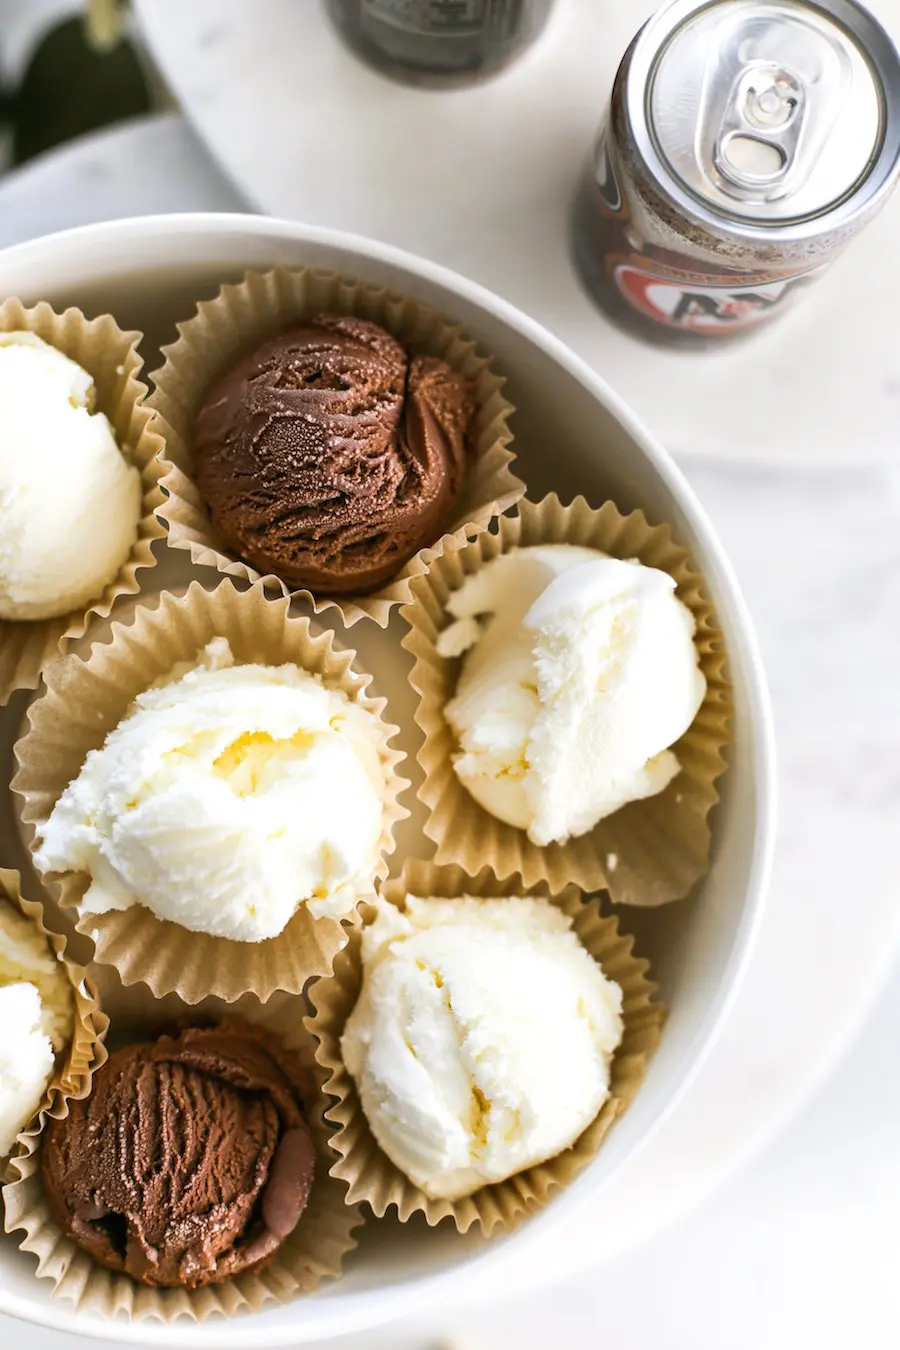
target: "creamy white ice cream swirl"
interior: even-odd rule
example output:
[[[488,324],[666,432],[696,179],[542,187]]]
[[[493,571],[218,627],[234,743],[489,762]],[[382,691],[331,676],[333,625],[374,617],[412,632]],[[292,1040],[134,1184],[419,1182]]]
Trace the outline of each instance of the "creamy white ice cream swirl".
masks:
[[[438,652],[448,658],[465,653],[455,695],[444,710],[460,747],[454,761],[455,772],[473,797],[496,818],[523,830],[540,846],[582,834],[629,802],[657,794],[678,774],[681,765],[669,747],[690,727],[704,699],[706,686],[694,640],[694,617],[676,595],[676,582],[665,572],[571,545],[545,545],[512,550],[484,564],[449,598],[448,609],[455,621],[438,636]]]
[[[376,1141],[397,1167],[429,1196],[454,1200],[552,1157],[572,1145],[596,1116],[609,1094],[610,1060],[623,1034],[622,993],[579,942],[565,913],[547,901],[529,898],[443,900],[407,897],[405,913],[381,900],[377,920],[363,932],[364,983],[342,1037],[342,1052]]]
[[[55,1057],[73,1033],[73,994],[63,968],[51,951],[43,934],[5,900],[0,899],[0,1022],[5,1030],[0,1042],[0,1159],[11,1152],[17,1133],[27,1125],[39,1107],[55,1066]]]
[[[226,640],[215,639],[196,668],[172,672],[178,678],[138,695],[129,714],[87,758],[77,778],[65,789],[42,830],[35,862],[45,872],[82,871],[92,878],[81,905],[84,913],[123,910],[137,904],[190,930],[255,943],[280,934],[301,904],[314,915],[344,916],[371,886],[379,861],[385,785],[378,726],[372,713],[298,666],[235,665]]]
[[[124,459],[106,415],[94,409],[94,384],[90,373],[30,332],[0,332],[0,618],[35,621],[82,608],[100,595],[124,565],[136,540],[141,512],[141,473]]]

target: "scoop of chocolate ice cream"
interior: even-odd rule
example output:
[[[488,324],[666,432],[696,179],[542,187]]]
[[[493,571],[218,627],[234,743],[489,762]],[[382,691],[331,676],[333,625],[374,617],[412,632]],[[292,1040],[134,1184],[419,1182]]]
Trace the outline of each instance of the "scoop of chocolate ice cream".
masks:
[[[387,581],[421,548],[438,540],[463,476],[474,403],[469,383],[442,360],[426,356],[409,357],[400,344],[378,325],[354,317],[323,315],[267,339],[242,357],[206,394],[194,429],[194,463],[198,487],[227,546],[260,571],[321,593],[361,593]]]
[[[95,1075],[89,1098],[71,1102],[68,1118],[50,1123],[42,1150],[42,1173],[49,1204],[59,1224],[98,1262],[148,1285],[194,1288],[223,1281],[266,1262],[295,1227],[307,1203],[314,1173],[314,1155],[291,1062],[267,1036],[241,1023],[229,1022],[210,1028],[197,1028],[117,1050]]]

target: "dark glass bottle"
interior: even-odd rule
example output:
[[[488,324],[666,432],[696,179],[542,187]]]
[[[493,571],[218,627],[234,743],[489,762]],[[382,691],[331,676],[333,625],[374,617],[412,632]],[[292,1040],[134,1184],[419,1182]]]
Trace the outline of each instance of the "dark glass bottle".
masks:
[[[406,83],[442,87],[478,83],[508,66],[539,37],[556,0],[326,0],[326,7],[336,27],[358,55],[380,71]]]

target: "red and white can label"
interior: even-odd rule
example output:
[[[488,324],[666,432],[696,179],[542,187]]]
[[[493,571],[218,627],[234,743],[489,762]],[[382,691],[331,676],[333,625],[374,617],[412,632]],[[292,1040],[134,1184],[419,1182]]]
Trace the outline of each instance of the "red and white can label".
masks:
[[[710,275],[687,272],[680,275],[668,268],[657,269],[638,258],[612,262],[611,272],[618,291],[635,310],[664,325],[686,331],[707,334],[731,332],[763,322],[792,297],[795,291],[812,279],[812,274],[783,277]]]

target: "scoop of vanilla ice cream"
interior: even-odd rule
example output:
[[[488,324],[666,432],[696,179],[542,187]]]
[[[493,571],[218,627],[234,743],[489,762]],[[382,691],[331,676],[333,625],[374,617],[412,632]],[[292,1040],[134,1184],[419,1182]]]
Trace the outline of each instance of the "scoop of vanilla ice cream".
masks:
[[[527,898],[438,900],[407,897],[405,913],[380,900],[376,921],[363,931],[363,989],[342,1035],[342,1053],[376,1140],[395,1165],[429,1196],[456,1199],[545,1160],[571,1146],[594,1119],[609,1094],[609,1065],[623,1032],[621,988],[607,978],[573,933],[569,918],[547,901]]]
[[[0,987],[26,980],[37,989],[41,1003],[41,1026],[56,1052],[71,1038],[73,1017],[73,997],[70,983],[61,964],[50,948],[45,937],[29,919],[7,902],[0,900]]]
[[[380,761],[378,728],[371,713],[297,666],[234,665],[228,644],[217,638],[199,665],[168,684],[144,691],[101,748],[89,754],[79,774],[61,796],[42,831],[36,862],[43,871],[83,871],[92,879],[81,905],[84,912],[100,912],[143,904],[157,915],[191,930],[254,943],[278,935],[304,902],[314,915],[344,916],[371,883],[378,863],[383,814],[384,775]]]
[[[0,987],[0,1015],[5,1030],[0,1045],[0,1158],[10,1153],[17,1135],[30,1121],[39,1107],[54,1067],[54,1054],[51,1042],[43,1030],[41,1000],[37,989],[30,983],[18,983]]]
[[[71,1037],[73,1020],[72,990],[63,969],[36,926],[7,903],[0,900],[0,1022],[5,1030],[0,1042],[0,1158],[10,1152],[18,1132],[32,1119],[40,1104],[54,1068],[55,1055]]]
[[[29,332],[0,332],[0,614],[1,618],[33,620],[56,616],[81,607],[100,595],[127,559],[137,535],[142,497],[140,473],[123,458],[106,415],[93,411],[94,389],[91,375],[59,351]]]
[[[669,748],[691,725],[707,691],[694,641],[694,617],[676,595],[676,581],[664,572],[573,545],[546,545],[510,551],[488,562],[451,595],[447,608],[456,620],[438,637],[438,653],[450,657],[466,652],[455,695],[444,711],[461,747],[453,765],[471,795],[496,818],[526,831],[533,842],[541,846],[582,834],[627,803],[661,792],[681,769]]]

